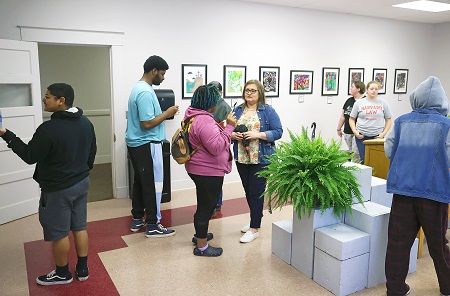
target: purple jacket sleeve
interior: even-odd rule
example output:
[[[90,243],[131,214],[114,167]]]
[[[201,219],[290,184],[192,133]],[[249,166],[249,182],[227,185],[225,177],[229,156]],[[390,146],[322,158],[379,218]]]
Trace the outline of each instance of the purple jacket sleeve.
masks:
[[[234,128],[230,125],[227,125],[224,130],[212,117],[204,116],[198,116],[199,120],[196,125],[196,129],[195,133],[200,137],[201,142],[203,146],[210,154],[215,156],[219,154],[230,147],[231,141],[231,134]]]

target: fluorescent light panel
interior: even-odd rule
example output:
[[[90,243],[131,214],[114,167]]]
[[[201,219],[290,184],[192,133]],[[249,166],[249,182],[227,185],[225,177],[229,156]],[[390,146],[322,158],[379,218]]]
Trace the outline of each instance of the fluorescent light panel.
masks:
[[[429,1],[422,0],[420,1],[416,1],[404,3],[400,4],[392,5],[394,7],[410,9],[423,11],[432,12],[438,12],[449,11],[450,9],[450,4],[442,3],[441,2]]]

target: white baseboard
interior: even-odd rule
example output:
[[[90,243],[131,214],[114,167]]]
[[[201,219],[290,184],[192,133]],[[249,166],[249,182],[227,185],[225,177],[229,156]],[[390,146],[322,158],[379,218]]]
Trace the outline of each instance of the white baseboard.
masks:
[[[115,193],[114,198],[128,198],[129,196],[129,188],[128,186],[125,186],[121,187],[117,187]]]

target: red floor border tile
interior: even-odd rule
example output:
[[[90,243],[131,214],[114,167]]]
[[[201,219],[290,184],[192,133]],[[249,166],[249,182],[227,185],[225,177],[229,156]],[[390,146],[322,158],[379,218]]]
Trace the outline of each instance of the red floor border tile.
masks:
[[[29,294],[33,296],[42,295],[48,296],[65,295],[77,296],[94,295],[119,295],[117,290],[101,260],[98,254],[102,252],[128,247],[121,237],[123,236],[133,234],[129,229],[130,223],[130,216],[125,216],[111,219],[89,222],[87,226],[90,241],[89,248],[88,262],[90,271],[90,276],[87,281],[81,282],[74,278],[73,283],[67,285],[51,286],[40,286],[35,282],[36,277],[48,273],[55,268],[51,247],[51,243],[41,240],[24,243],[24,249],[25,255],[29,290]],[[193,215],[196,209],[196,205],[171,209],[162,211],[162,219],[161,223],[166,227],[171,227],[193,223]],[[224,200],[222,211],[218,212],[215,219],[247,213],[249,212],[248,206],[245,198]],[[71,245],[71,251],[69,261],[69,267],[73,275],[75,266],[77,260],[72,235],[70,235]],[[185,239],[190,241],[191,237]]]

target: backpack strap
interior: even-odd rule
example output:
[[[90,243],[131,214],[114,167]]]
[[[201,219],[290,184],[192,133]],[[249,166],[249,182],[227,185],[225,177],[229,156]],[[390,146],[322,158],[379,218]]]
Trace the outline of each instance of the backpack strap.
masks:
[[[196,116],[192,117],[191,117],[189,121],[185,122],[187,121],[182,120],[182,128],[189,136],[189,134],[191,127],[192,124],[195,117]],[[190,156],[191,156],[197,152],[199,150],[200,150],[203,145],[204,144],[201,144],[199,145],[191,151]]]

